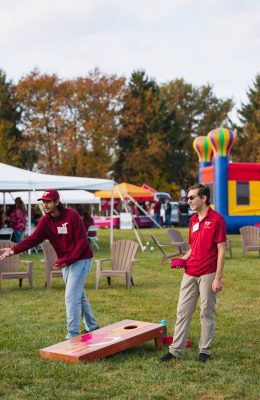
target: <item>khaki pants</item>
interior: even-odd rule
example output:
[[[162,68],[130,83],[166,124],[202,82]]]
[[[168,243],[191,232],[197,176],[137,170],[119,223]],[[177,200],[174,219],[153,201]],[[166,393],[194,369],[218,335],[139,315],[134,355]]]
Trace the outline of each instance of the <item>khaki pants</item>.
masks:
[[[215,320],[216,295],[212,290],[212,283],[216,274],[214,273],[213,273],[199,277],[194,277],[184,274],[181,285],[178,305],[177,310],[177,317],[174,334],[174,340],[168,351],[178,358],[182,358],[188,337],[191,320],[199,297],[201,302],[200,323],[201,321],[201,335],[199,343],[199,351],[206,354],[210,354],[210,351],[213,339]]]

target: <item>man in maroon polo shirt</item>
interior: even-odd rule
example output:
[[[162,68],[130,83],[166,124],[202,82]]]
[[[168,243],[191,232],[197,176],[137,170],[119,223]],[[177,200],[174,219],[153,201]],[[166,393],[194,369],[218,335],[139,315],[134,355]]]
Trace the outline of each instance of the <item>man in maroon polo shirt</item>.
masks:
[[[194,311],[199,297],[201,301],[201,310],[200,314],[201,330],[201,334],[199,344],[199,362],[205,362],[209,360],[214,333],[216,298],[216,293],[222,290],[222,275],[224,266],[226,238],[226,226],[224,218],[210,207],[210,191],[208,187],[201,184],[197,184],[188,189],[188,201],[192,210],[197,211],[191,218],[190,223],[189,236],[190,250],[185,254],[180,262],[179,268],[184,264],[185,272],[182,280],[177,311],[177,318],[174,333],[174,339],[169,348],[169,352],[161,357],[161,361],[169,361],[175,359],[182,359],[189,331],[192,315]],[[175,259],[175,264],[179,263]]]
[[[56,270],[61,268],[66,288],[65,293],[65,299],[67,319],[67,327],[68,333],[66,338],[69,339],[79,335],[80,320],[81,314],[85,327],[86,331],[92,331],[98,328],[97,324],[84,291],[84,284],[92,263],[93,255],[91,248],[87,239],[86,231],[82,220],[77,211],[69,208],[65,208],[59,201],[59,193],[54,189],[46,189],[42,196],[39,200],[42,201],[45,214],[39,221],[36,228],[33,233],[21,242],[15,245],[11,248],[2,249],[3,253],[0,257],[0,260],[12,255],[20,253],[36,246],[46,239],[48,239],[57,253],[58,259],[53,266]]]

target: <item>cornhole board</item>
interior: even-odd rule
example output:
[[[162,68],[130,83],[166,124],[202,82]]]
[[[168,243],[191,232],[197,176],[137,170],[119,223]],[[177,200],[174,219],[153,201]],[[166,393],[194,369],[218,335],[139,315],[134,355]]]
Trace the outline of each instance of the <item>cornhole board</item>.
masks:
[[[124,320],[86,334],[81,335],[40,350],[40,356],[45,359],[55,359],[62,360],[73,363],[86,362],[103,358],[136,346],[151,340],[155,340],[155,345],[159,348],[163,346],[162,338],[165,333],[166,327],[160,324],[131,320]]]

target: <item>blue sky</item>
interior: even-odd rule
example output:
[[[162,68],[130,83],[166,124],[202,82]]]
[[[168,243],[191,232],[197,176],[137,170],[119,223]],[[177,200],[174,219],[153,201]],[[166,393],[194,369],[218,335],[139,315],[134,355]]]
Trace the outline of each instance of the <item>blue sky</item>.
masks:
[[[105,73],[129,76],[134,69],[145,69],[148,75],[161,83],[180,78],[194,85],[212,84],[216,95],[222,98],[232,97],[238,108],[241,101],[246,102],[246,92],[260,70],[260,0],[95,0],[0,0],[0,66],[6,73],[8,78],[16,81],[36,67],[42,72],[56,73],[63,78],[71,78],[86,74],[97,66]]]

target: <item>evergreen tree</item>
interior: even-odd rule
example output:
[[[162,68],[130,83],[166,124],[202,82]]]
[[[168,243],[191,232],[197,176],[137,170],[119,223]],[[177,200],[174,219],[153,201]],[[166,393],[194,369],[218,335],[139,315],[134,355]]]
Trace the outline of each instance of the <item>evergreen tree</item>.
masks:
[[[177,185],[181,188],[186,188],[197,181],[198,161],[192,145],[194,138],[198,136],[205,136],[211,130],[221,125],[228,126],[231,124],[228,115],[232,108],[233,104],[231,99],[222,100],[214,96],[212,87],[208,85],[196,88],[182,79],[177,79],[162,86],[160,91],[161,95],[161,99],[164,105],[164,128],[162,131],[162,143],[164,147],[166,171],[167,181]]]
[[[128,89],[123,99],[123,106],[121,113],[119,132],[118,139],[117,159],[114,165],[115,176],[118,181],[131,181],[132,183],[139,184],[146,182],[156,187],[160,183],[159,175],[163,174],[160,137],[161,121],[161,111],[160,91],[158,85],[154,80],[147,77],[144,71],[140,70],[132,73],[128,86]]]
[[[238,112],[239,118],[242,126],[237,127],[237,140],[233,150],[232,151],[232,155],[234,152],[234,157],[237,161],[246,162],[260,162],[260,74],[257,75],[253,83],[253,87],[249,88],[247,93],[248,99],[248,104],[242,104],[241,108]]]
[[[232,99],[222,100],[215,97],[211,85],[202,86],[198,89],[180,79],[168,83],[159,87],[155,81],[147,77],[144,71],[135,71],[131,76],[128,87],[128,91],[124,99],[118,142],[118,157],[114,166],[116,178],[120,181],[127,180],[137,184],[147,183],[157,189],[172,192],[184,188],[197,181],[197,157],[193,149],[192,142],[196,136],[206,135],[210,130],[222,125],[231,126],[228,115],[233,106]]]

